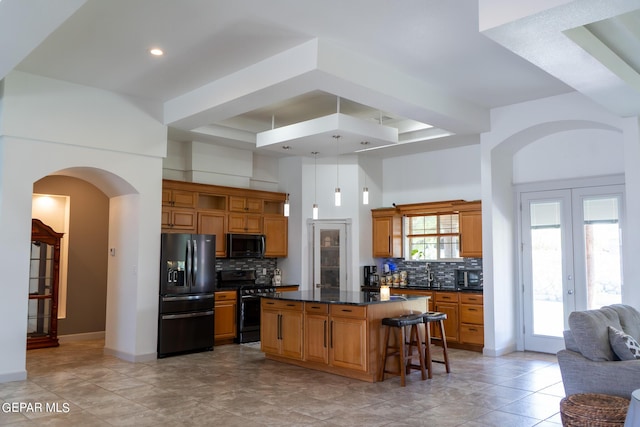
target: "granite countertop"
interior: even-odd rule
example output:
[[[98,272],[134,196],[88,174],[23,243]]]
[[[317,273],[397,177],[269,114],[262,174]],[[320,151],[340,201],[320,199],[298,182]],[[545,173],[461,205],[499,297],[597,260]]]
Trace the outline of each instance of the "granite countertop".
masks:
[[[425,298],[427,296],[405,295],[392,295],[389,300],[381,300],[379,293],[367,292],[339,292],[323,293],[319,296],[314,296],[312,291],[295,291],[297,292],[267,293],[261,294],[261,296],[274,299],[304,302],[316,302],[334,304],[365,305],[403,301]]]
[[[483,288],[444,287],[440,286],[433,286],[411,285],[404,286],[391,286],[390,289],[403,289],[414,290],[435,291],[458,292],[468,292],[483,293]],[[378,292],[380,288],[371,286],[361,286],[361,290],[365,291]]]

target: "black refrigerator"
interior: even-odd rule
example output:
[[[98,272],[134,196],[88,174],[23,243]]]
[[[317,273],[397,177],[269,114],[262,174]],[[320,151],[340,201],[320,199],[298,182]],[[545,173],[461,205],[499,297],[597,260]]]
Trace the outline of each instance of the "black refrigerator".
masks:
[[[158,345],[157,350],[159,358],[189,352],[213,350],[214,340],[214,291],[216,283],[215,261],[216,235],[192,234],[178,234],[162,233],[161,240],[159,309],[158,332]]]

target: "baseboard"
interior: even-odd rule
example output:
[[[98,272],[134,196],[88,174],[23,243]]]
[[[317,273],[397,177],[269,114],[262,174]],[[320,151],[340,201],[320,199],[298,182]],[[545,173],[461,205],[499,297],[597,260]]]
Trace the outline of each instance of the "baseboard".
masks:
[[[153,361],[157,359],[157,353],[153,353],[140,355],[135,355],[112,349],[105,347],[104,350],[104,354],[114,356],[118,358],[129,362],[136,363],[141,363],[146,362]]]
[[[75,334],[71,334],[58,336],[59,341],[60,343],[80,341],[91,340],[97,340],[105,338],[105,331],[98,331],[96,332],[83,333]]]
[[[23,381],[27,379],[27,373],[26,371],[22,371],[20,372],[11,373],[5,374],[0,374],[0,384],[5,383],[17,381]]]
[[[496,357],[505,355],[517,351],[516,345],[512,343],[512,345],[498,349],[489,349],[485,346],[483,350],[483,355],[485,356]]]

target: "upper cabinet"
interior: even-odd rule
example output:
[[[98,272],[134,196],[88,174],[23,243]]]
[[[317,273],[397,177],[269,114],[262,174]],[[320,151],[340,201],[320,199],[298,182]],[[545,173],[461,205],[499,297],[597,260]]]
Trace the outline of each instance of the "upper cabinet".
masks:
[[[449,200],[451,201],[434,202],[399,205],[393,208],[372,209],[372,254],[374,258],[403,258],[403,216],[436,215],[446,214],[444,215],[458,214],[460,239],[459,257],[482,258],[482,232],[481,201],[468,202],[463,200]]]
[[[226,233],[266,234],[266,257],[286,257],[288,244],[288,218],[283,217],[285,194],[273,192],[184,182],[180,181],[164,180],[162,192],[162,232],[216,234],[216,256],[223,257],[227,256]]]
[[[229,210],[233,212],[258,213],[263,213],[263,201],[264,200],[250,197],[246,197],[230,196],[229,201]]]
[[[399,258],[403,256],[402,227],[402,217],[395,208],[372,209],[372,254],[374,258],[386,257]]]
[[[482,257],[482,227],[481,202],[468,202],[459,212],[459,218],[461,238],[460,253],[460,257],[471,257],[478,258]]]

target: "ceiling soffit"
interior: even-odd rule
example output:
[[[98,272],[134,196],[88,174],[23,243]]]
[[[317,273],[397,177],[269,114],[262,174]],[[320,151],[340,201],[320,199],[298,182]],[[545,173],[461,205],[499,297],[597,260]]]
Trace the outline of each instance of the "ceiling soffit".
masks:
[[[233,129],[232,123],[240,116],[252,117],[251,112],[287,102],[291,99],[321,93],[360,104],[363,108],[390,115],[395,119],[394,126],[407,134],[397,137],[402,144],[458,133],[462,134],[479,133],[489,129],[489,115],[488,110],[451,96],[390,66],[373,61],[335,44],[319,39],[315,39],[290,49],[168,101],[164,105],[164,117],[167,125],[187,131],[232,139],[234,134],[242,141],[256,140],[256,134],[239,128]],[[371,141],[373,146],[390,145],[384,138],[380,141]],[[360,139],[354,137],[358,144],[369,137],[364,133]],[[314,151],[313,144],[307,144],[303,151]],[[416,127],[411,122],[422,124]]]
[[[603,2],[596,0],[580,0],[560,5],[484,31],[485,35],[584,94],[610,111],[623,117],[640,115],[640,75],[637,70],[640,59],[640,32],[637,28],[640,18],[637,0],[624,0],[613,2]]]

